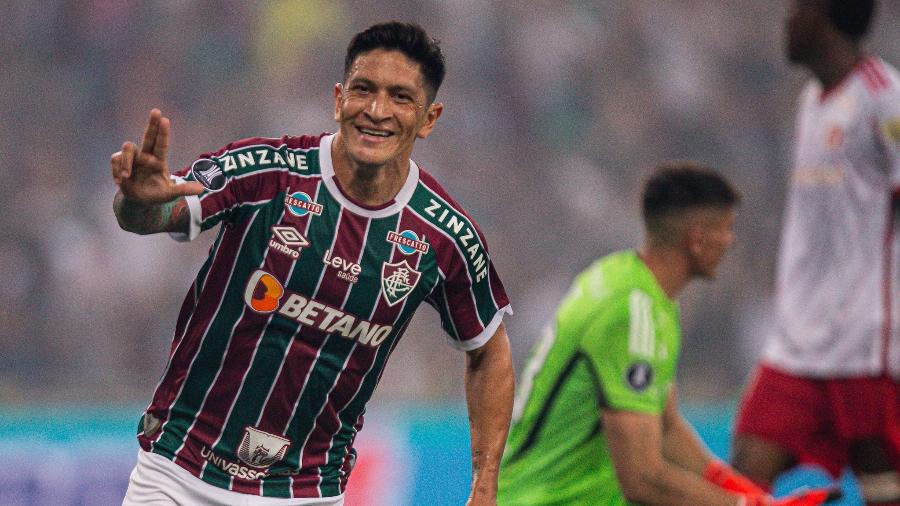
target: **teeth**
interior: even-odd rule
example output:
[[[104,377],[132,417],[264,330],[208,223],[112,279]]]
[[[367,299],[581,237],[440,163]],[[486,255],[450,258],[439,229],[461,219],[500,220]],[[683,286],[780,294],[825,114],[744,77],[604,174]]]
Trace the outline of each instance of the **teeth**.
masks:
[[[363,133],[369,135],[377,136],[382,137],[387,137],[390,135],[388,132],[384,132],[362,128],[358,129]]]

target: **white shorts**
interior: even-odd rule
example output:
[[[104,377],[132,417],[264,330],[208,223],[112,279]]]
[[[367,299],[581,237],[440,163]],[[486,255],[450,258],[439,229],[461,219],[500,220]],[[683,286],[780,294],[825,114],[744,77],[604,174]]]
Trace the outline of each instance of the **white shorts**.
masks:
[[[283,498],[263,497],[226,490],[209,484],[194,476],[167,458],[141,449],[138,453],[137,463],[130,476],[129,484],[122,506],[150,505],[155,506],[190,506],[194,505],[215,506],[230,506],[234,505],[247,506],[344,506],[344,495],[325,498]]]

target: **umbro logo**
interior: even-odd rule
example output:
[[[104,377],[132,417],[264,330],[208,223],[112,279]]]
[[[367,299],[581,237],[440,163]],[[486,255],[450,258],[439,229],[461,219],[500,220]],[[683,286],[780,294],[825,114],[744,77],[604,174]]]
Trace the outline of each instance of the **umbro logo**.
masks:
[[[289,256],[295,259],[299,257],[299,249],[310,245],[310,242],[297,230],[292,226],[276,225],[271,228],[273,234],[268,245],[276,251]]]

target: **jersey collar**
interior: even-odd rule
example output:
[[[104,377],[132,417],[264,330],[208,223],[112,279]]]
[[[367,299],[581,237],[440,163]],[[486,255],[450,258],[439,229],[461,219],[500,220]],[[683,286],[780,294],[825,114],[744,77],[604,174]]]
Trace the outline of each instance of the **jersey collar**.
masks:
[[[637,249],[630,250],[633,259],[640,267],[640,271],[648,283],[648,286],[652,286],[656,296],[665,301],[673,307],[677,308],[678,304],[677,300],[669,297],[665,292],[656,277],[641,257]]]
[[[343,207],[360,216],[371,218],[382,218],[396,214],[408,204],[419,181],[419,169],[416,163],[410,159],[409,171],[405,182],[391,203],[383,207],[375,209],[363,207],[349,199],[337,185],[331,154],[331,149],[334,133],[321,138],[319,153],[320,165],[323,183],[333,198],[339,202]]]

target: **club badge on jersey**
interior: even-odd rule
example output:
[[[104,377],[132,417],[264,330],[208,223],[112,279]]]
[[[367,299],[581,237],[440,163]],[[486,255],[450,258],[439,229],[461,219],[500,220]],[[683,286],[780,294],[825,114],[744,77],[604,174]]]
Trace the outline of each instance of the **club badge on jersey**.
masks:
[[[413,269],[405,259],[400,262],[390,263],[384,262],[382,268],[382,294],[391,307],[402,301],[409,295],[417,284],[421,276],[420,272]]]

